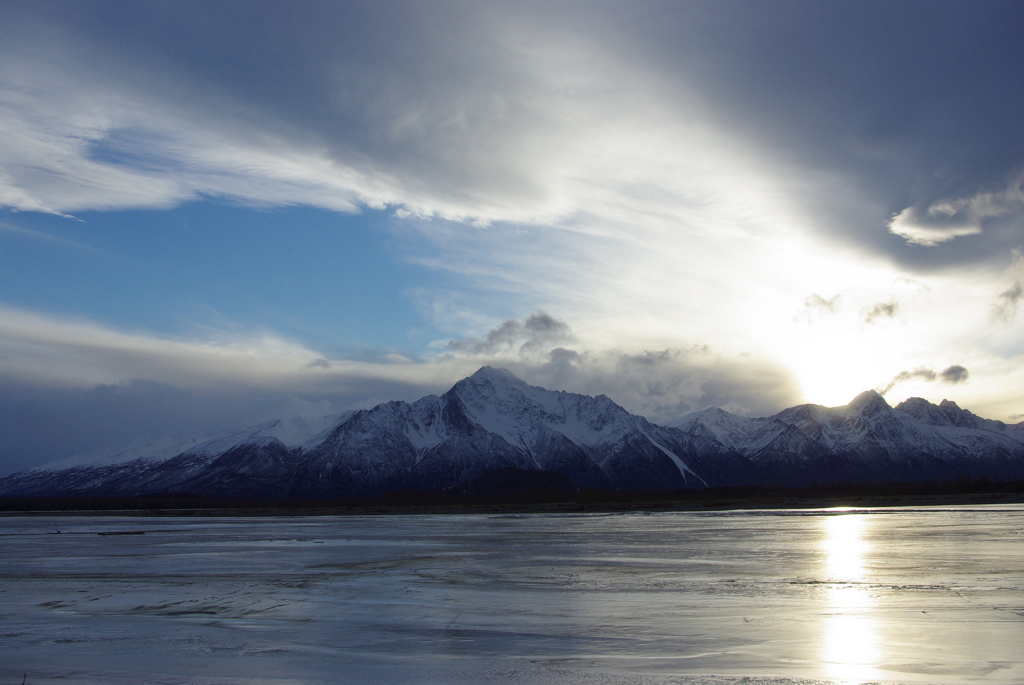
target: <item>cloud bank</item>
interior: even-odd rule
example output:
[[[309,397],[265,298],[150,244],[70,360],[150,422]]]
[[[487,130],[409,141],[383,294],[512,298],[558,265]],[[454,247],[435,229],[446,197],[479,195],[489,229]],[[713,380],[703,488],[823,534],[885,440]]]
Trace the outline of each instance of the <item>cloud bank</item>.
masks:
[[[450,341],[447,345],[447,349],[452,352],[474,355],[492,355],[505,352],[516,352],[521,356],[530,356],[549,353],[553,346],[574,341],[570,326],[566,322],[555,319],[545,312],[541,311],[530,315],[524,322],[514,319],[509,319],[480,338]]]
[[[640,414],[658,423],[673,424],[689,413],[715,406],[743,415],[764,415],[795,403],[800,395],[786,369],[765,359],[717,352],[707,346],[638,351],[573,349],[565,346],[574,341],[569,324],[539,311],[523,321],[509,319],[479,338],[449,342],[444,360],[471,361],[472,365],[495,364],[505,366],[529,382],[549,388],[593,395],[606,394],[631,412]]]
[[[687,413],[710,406],[723,406],[742,414],[770,413],[796,401],[797,393],[785,371],[767,361],[718,355],[705,348],[643,352],[571,350],[561,346],[574,340],[569,324],[539,311],[522,320],[508,320],[478,338],[449,342],[441,353],[424,359],[372,362],[329,360],[299,344],[264,335],[214,339],[170,339],[139,333],[122,333],[88,321],[69,322],[7,309],[0,312],[0,427],[6,437],[0,456],[4,474],[94,448],[129,442],[134,439],[210,433],[292,415],[320,416],[397,399],[411,401],[430,393],[440,393],[484,364],[507,367],[531,383],[554,389],[607,395],[631,411],[663,423],[672,423]]]
[[[941,246],[960,236],[979,236],[992,219],[1021,217],[1020,159],[1005,151],[1020,149],[1018,73],[1012,68],[1023,49],[1005,27],[1017,25],[1022,10],[1007,2],[968,7],[944,3],[920,14],[911,4],[872,3],[808,10],[804,3],[704,5],[537,3],[390,3],[389,9],[355,3],[292,3],[286,10],[271,2],[73,4],[43,1],[7,4],[2,11],[0,99],[0,205],[23,210],[68,213],[90,209],[167,206],[214,195],[256,204],[308,204],[341,211],[394,206],[402,216],[549,224],[582,214],[626,217],[639,206],[666,219],[723,198],[749,216],[797,202],[807,229],[900,259],[949,261],[951,253],[923,256],[889,240],[894,233],[915,246]],[[991,259],[1004,244],[996,237],[956,256],[961,260]]]

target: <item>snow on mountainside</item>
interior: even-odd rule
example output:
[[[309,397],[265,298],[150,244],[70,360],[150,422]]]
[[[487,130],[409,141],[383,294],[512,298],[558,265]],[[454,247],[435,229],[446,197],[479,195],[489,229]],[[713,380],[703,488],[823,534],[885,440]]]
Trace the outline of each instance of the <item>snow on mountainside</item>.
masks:
[[[633,416],[604,396],[596,398],[532,387],[505,370],[484,367],[441,396],[428,396],[414,403],[390,402],[355,414],[341,423],[304,457],[300,468],[305,490],[325,496],[331,493],[373,492],[402,487],[433,489],[448,487],[499,469],[555,471],[580,487],[610,488],[622,483],[639,490],[701,483],[674,449],[671,439],[661,440],[655,435],[659,430],[640,417]]]
[[[960,476],[1006,478],[1024,478],[1024,447],[1018,427],[1008,427],[1000,422],[981,419],[947,401],[937,406],[919,398],[908,400],[894,410],[875,390],[859,394],[849,405],[831,408],[818,405],[801,405],[787,409],[771,417],[744,422],[712,413],[714,420],[709,430],[723,425],[731,429],[728,445],[761,469],[763,477],[774,477],[779,482],[794,484],[848,480],[900,481],[941,480]],[[689,427],[703,418],[699,415],[689,419]]]
[[[538,467],[545,468],[537,456],[543,449],[542,441],[552,434],[560,436],[583,451],[588,452],[594,462],[606,472],[615,469],[622,450],[632,449],[645,450],[649,461],[660,462],[657,468],[671,471],[670,462],[678,470],[683,482],[692,481],[703,482],[673,447],[673,439],[641,417],[630,414],[605,395],[594,397],[530,386],[506,370],[484,367],[471,377],[457,383],[451,391],[460,399],[467,418],[491,433],[501,436],[510,445],[522,445],[530,453]]]
[[[48,463],[32,468],[28,472],[40,472],[59,471],[81,467],[89,468],[94,467],[112,466],[138,460],[149,462],[163,462],[184,452],[201,448],[203,444],[216,439],[209,436],[186,438],[163,438],[152,440],[139,439],[114,449],[100,448],[81,453],[58,461]]]
[[[630,414],[603,395],[593,397],[530,386],[506,370],[484,367],[472,376],[456,383],[452,390],[462,402],[467,417],[482,428],[502,437],[510,444],[528,444],[542,429],[555,430],[579,446],[592,446],[617,440],[632,426],[637,417]]]
[[[719,408],[710,408],[686,416],[676,425],[679,429],[689,434],[706,436],[716,440],[723,445],[729,448],[735,448],[746,440],[752,433],[763,425],[767,419],[741,417]]]
[[[328,498],[373,496],[395,489],[443,490],[495,473],[549,472],[577,487],[649,490],[764,483],[807,484],[815,482],[943,480],[960,476],[1024,479],[1024,423],[1013,426],[981,418],[945,400],[937,406],[915,397],[892,409],[875,391],[866,391],[844,406],[799,405],[765,418],[744,418],[716,408],[685,416],[675,427],[661,427],[630,413],[602,394],[596,397],[532,387],[506,370],[484,367],[442,395],[430,395],[412,403],[392,402],[336,416],[273,421],[219,436],[133,444],[111,451],[89,453],[0,479],[0,495],[133,495],[180,492],[225,497],[284,498]]]
[[[1008,425],[1000,421],[981,418],[969,411],[962,409],[954,402],[944,399],[939,405],[935,405],[921,398],[910,398],[897,405],[896,409],[912,416],[924,423],[934,426],[952,426],[964,428],[982,429],[1011,434],[1019,434],[1019,430],[1024,424]]]

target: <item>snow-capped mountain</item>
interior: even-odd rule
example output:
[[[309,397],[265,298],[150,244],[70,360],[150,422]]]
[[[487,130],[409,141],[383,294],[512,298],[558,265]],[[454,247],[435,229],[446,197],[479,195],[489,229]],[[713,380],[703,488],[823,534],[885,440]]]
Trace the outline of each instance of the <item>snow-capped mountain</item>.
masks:
[[[764,418],[739,417],[717,408],[685,416],[676,427],[662,427],[633,415],[603,395],[593,397],[532,387],[505,370],[484,367],[440,396],[430,395],[412,403],[388,402],[369,409],[313,420],[299,418],[272,422],[222,436],[130,445],[113,452],[91,453],[0,479],[0,496],[190,494],[224,497],[281,498],[339,498],[377,495],[396,489],[444,490],[496,473],[548,472],[577,487],[648,491],[726,485],[782,483],[796,485],[816,482],[944,480],[961,476],[1024,479],[1024,424],[1012,426],[978,417],[946,400],[937,406],[917,397],[892,408],[875,391],[864,392],[844,407],[801,405]]]
[[[133,442],[113,450],[95,450],[47,464],[0,479],[0,495],[28,496],[65,495],[130,495],[169,492],[194,492],[206,494],[207,487],[180,487],[195,480],[214,481],[226,470],[252,474],[251,478],[244,476],[233,479],[253,482],[244,484],[247,491],[254,482],[271,477],[267,467],[274,461],[273,456],[282,453],[288,455],[300,451],[305,443],[317,442],[316,437],[352,412],[343,415],[313,418],[299,417],[271,421],[218,436],[193,436],[183,440],[171,439]],[[230,494],[233,485],[228,481],[212,488],[219,493]],[[268,462],[254,469],[247,461],[265,456]],[[287,494],[287,489],[276,488],[278,497]]]
[[[397,488],[441,489],[499,469],[541,470],[557,472],[579,487],[644,489],[698,487],[704,484],[680,454],[689,451],[688,440],[628,413],[605,396],[592,397],[531,387],[505,370],[485,367],[441,396],[427,396],[413,403],[391,402],[352,415],[301,457],[297,471],[302,491],[322,496],[374,492]]]
[[[944,480],[959,477],[1023,478],[1024,470],[1024,432],[1021,425],[1012,426],[979,417],[946,400],[937,406],[921,398],[910,398],[893,409],[877,391],[866,391],[844,406],[830,408],[811,404],[794,406],[770,417],[754,419],[738,417],[719,409],[710,409],[684,418],[679,427],[687,433],[713,436],[721,445],[748,459],[760,482],[795,484],[846,481],[907,481]]]

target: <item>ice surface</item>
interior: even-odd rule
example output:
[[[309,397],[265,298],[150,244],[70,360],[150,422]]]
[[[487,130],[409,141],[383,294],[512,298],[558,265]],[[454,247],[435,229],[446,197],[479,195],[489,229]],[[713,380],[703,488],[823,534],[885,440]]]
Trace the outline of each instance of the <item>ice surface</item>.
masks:
[[[588,515],[252,518],[0,517],[0,683],[87,683],[313,684],[318,683],[517,683],[590,684],[898,682],[927,683],[1021,683],[1024,673],[1024,507],[947,508]]]

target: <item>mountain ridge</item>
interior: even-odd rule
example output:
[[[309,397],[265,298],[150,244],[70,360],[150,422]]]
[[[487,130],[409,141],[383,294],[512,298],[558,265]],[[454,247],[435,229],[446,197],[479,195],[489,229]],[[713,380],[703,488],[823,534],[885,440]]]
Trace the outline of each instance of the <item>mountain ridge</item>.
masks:
[[[684,416],[675,426],[660,426],[625,410],[605,395],[592,396],[533,387],[506,370],[484,367],[440,395],[428,395],[413,402],[391,401],[369,408],[316,419],[280,419],[205,439],[194,437],[182,443],[156,441],[68,459],[0,478],[0,496],[127,496],[178,493],[224,497],[334,499],[376,496],[399,489],[441,491],[469,483],[490,473],[528,471],[549,472],[578,488],[648,491],[735,485],[944,480],[958,478],[1024,479],[1024,426],[983,419],[947,400],[937,405],[912,397],[893,409],[877,391],[865,391],[844,406],[796,405],[769,417],[746,418],[715,407]]]

